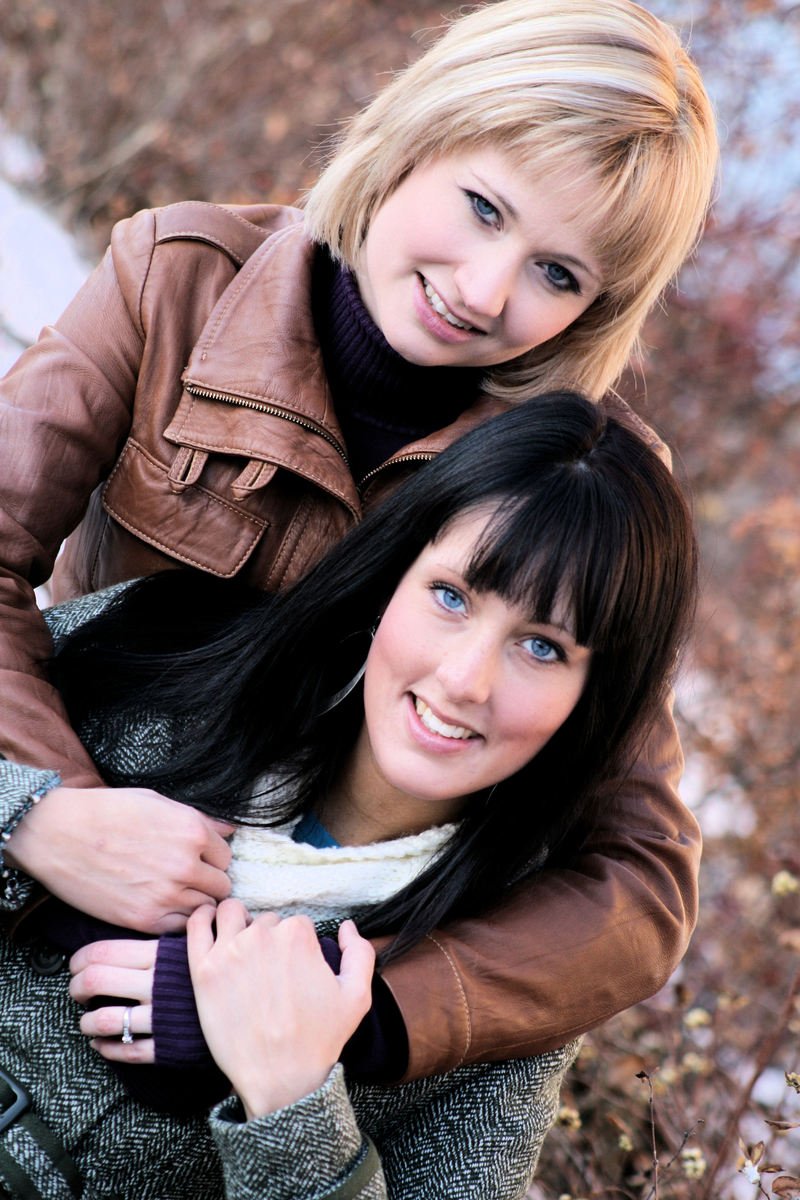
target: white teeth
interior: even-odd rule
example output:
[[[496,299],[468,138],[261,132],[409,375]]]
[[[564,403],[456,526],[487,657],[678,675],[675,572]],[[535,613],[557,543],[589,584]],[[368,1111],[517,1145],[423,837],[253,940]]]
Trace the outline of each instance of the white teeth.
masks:
[[[471,330],[473,327],[457,319],[449,310],[441,298],[426,280],[424,288],[425,293],[432,308],[439,314],[449,323],[455,327],[467,330]]]
[[[415,701],[416,712],[424,726],[431,731],[447,738],[466,740],[476,736],[473,731],[459,726],[449,725],[441,721],[421,699],[416,696]]]

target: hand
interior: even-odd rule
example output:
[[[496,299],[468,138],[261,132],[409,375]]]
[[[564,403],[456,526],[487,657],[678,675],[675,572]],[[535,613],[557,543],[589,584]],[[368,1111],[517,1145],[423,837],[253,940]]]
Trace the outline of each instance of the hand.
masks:
[[[371,1004],[371,985],[375,954],[369,942],[360,937],[352,921],[343,922],[338,935],[342,954],[340,974],[335,976],[325,961],[311,920],[300,915],[281,920],[276,914],[265,913],[251,922],[246,909],[237,900],[226,900],[216,909],[200,908],[190,917],[187,928],[188,957],[201,1025],[211,1053],[239,1096],[249,1120],[292,1103],[320,1087]],[[216,941],[211,927],[216,917]]]
[[[6,847],[8,863],[26,872],[61,899],[89,914],[132,930],[157,934],[184,930],[187,916],[200,905],[218,902],[231,892],[226,872],[232,855],[225,839],[235,827],[206,816],[187,806],[144,788],[74,789],[60,786],[49,793],[20,821]]]
[[[125,1006],[120,1004],[100,1008],[83,1014],[80,1021],[81,1032],[90,1037],[93,1048],[109,1061],[133,1063],[151,1063],[155,1061],[155,1046],[152,1034],[152,994],[158,939],[101,941],[82,947],[73,956],[70,962],[70,995],[83,1006],[97,996],[119,996],[136,1002],[131,1008],[131,1031],[137,1039],[128,1045],[121,1041]]]

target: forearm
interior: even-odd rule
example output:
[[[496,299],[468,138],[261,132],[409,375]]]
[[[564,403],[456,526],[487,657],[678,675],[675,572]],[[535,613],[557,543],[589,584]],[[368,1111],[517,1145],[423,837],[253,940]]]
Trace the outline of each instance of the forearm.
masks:
[[[682,956],[696,920],[700,838],[698,826],[675,792],[683,762],[670,714],[665,710],[632,779],[611,798],[579,853],[566,869],[546,871],[516,892],[512,899],[479,919],[458,921],[442,929],[386,968],[384,975],[405,1021],[410,1049],[407,1078],[415,1078],[465,1062],[533,1054],[556,1047],[660,989]]]
[[[0,384],[0,687],[4,699],[0,719],[0,752],[16,761],[57,769],[65,781],[81,787],[98,786],[100,777],[72,731],[56,691],[46,681],[45,664],[51,652],[49,635],[37,607],[33,588],[48,578],[61,543],[82,520],[91,494],[109,471],[130,423],[142,337],[132,318],[111,258],[107,256],[57,323],[44,330],[38,342],[23,354]]]
[[[29,585],[6,576],[0,578],[0,691],[3,701],[0,717],[0,751],[7,759],[58,773],[62,780],[69,780],[74,786],[93,787],[101,785],[102,781],[95,766],[71,726],[58,693],[45,677],[43,665],[53,652],[50,636]]]

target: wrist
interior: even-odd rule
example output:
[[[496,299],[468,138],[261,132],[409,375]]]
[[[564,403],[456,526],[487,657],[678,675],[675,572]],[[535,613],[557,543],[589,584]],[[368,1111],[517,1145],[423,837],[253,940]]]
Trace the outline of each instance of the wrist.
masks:
[[[29,789],[8,817],[0,830],[0,878],[5,879],[9,877],[11,870],[27,871],[28,863],[18,855],[18,850],[25,842],[18,831],[22,823],[39,804],[41,800],[59,786],[62,781],[56,772],[32,772],[40,778]],[[19,770],[25,771],[26,767]]]
[[[314,1094],[323,1086],[335,1064],[314,1069],[307,1066],[301,1071],[274,1069],[272,1083],[266,1077],[266,1073],[257,1073],[241,1087],[234,1085],[235,1092],[239,1099],[245,1114],[246,1120],[250,1121],[272,1114]]]

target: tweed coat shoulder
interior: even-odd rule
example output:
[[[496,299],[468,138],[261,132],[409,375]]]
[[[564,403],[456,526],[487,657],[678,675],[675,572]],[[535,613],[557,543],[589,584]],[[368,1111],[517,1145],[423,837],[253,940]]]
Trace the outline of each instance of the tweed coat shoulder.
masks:
[[[111,1069],[90,1047],[78,1028],[79,1010],[68,994],[69,975],[66,966],[55,974],[42,974],[31,950],[0,933],[0,1066],[30,1090],[34,1112],[51,1127],[75,1160],[84,1182],[84,1200],[346,1200],[494,1200],[513,1200],[524,1195],[533,1176],[543,1139],[556,1114],[561,1081],[578,1043],[536,1057],[501,1063],[475,1064],[392,1088],[348,1082],[338,1064],[318,1091],[273,1114],[246,1123],[235,1096],[207,1112],[181,1117],[151,1109],[132,1099]],[[129,728],[94,728],[88,749],[129,770],[163,748],[169,729],[158,719]],[[30,1174],[43,1200],[69,1200],[68,1184],[23,1127],[13,1123],[0,1137],[0,1145]],[[3,760],[0,764],[0,829],[8,827],[31,794],[56,785],[57,775]],[[58,606],[46,615],[56,642],[104,607],[117,588]],[[30,881],[10,870],[0,882],[0,906],[11,912],[30,896]]]

